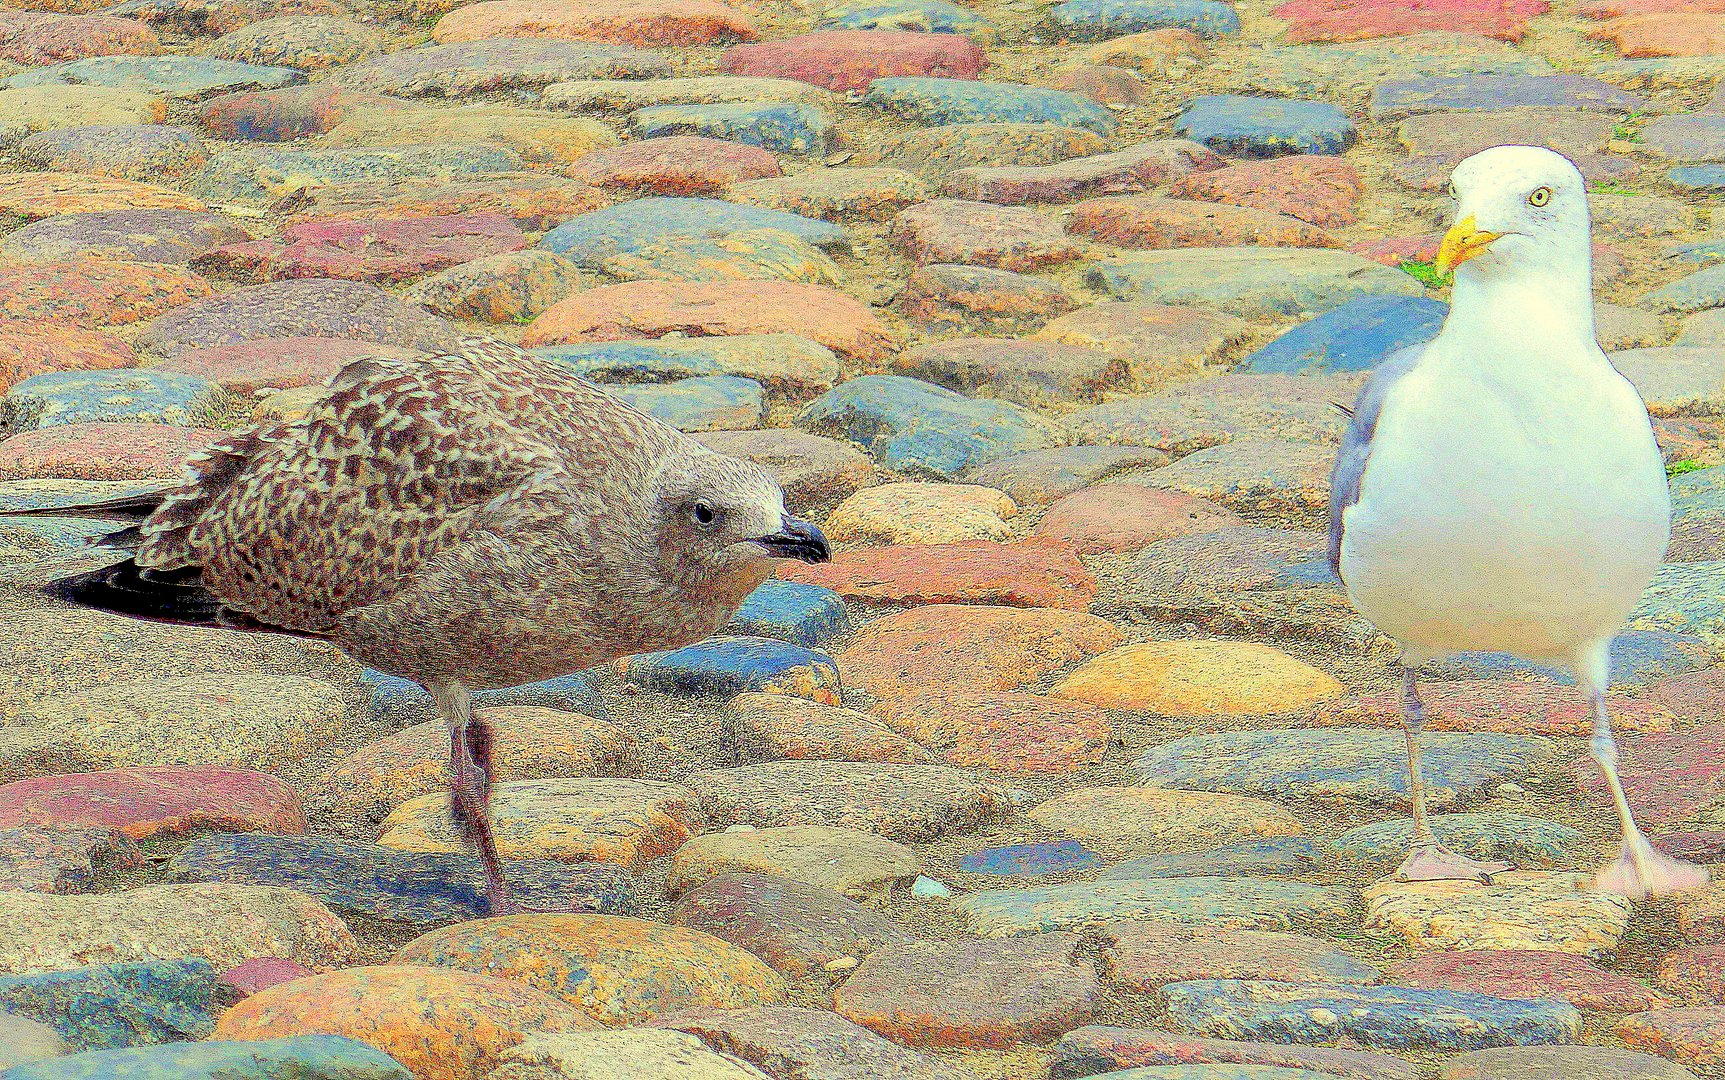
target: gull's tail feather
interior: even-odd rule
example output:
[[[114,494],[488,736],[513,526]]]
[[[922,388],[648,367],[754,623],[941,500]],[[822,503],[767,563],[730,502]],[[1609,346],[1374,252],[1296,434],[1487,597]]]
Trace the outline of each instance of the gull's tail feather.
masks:
[[[89,547],[107,547],[135,553],[142,539],[142,532],[140,526],[132,525],[118,530],[114,532],[91,538],[85,545]]]
[[[85,542],[85,547],[108,547],[131,553],[136,552],[143,540],[142,523],[158,508],[173,489],[165,486],[159,489],[134,493],[110,499],[48,507],[13,510],[9,512],[19,516],[46,517],[73,517],[111,516],[136,518],[135,523],[126,525],[113,532],[92,537]]]
[[[78,605],[149,621],[237,630],[278,633],[314,638],[327,636],[267,624],[231,607],[203,586],[199,567],[158,570],[140,566],[132,558],[111,565],[57,579],[41,587],[46,595]],[[135,527],[100,539],[99,544],[138,532]]]
[[[160,571],[142,567],[129,557],[120,562],[53,580],[40,587],[44,594],[74,604],[144,619],[214,626],[220,603],[202,587],[197,569]],[[143,540],[142,521],[160,505],[169,488],[84,503],[21,511],[28,516],[89,516],[98,514],[137,517],[137,522],[85,540],[84,549],[113,549],[116,555],[134,556]]]
[[[43,588],[48,594],[76,604],[143,619],[200,625],[218,625],[222,605],[219,600],[202,587],[197,570],[157,571],[141,567],[131,558],[113,565],[55,580]]]
[[[168,485],[157,489],[138,492],[105,500],[36,509],[11,510],[7,513],[31,516],[89,516],[93,514],[108,514],[126,516],[146,517],[158,508],[174,487]]]

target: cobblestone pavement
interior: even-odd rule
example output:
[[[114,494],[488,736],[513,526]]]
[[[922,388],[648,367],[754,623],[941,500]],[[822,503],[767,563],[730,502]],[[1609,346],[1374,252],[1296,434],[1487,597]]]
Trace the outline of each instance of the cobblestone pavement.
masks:
[[[1351,611],[1324,559],[1323,506],[1344,403],[1387,354],[1436,332],[1449,290],[1431,269],[1452,166],[1483,146],[1532,141],[1573,157],[1591,185],[1601,343],[1647,398],[1669,467],[1678,519],[1670,560],[1617,645],[1614,693],[1631,796],[1658,842],[1693,861],[1725,862],[1725,467],[1725,232],[1711,231],[1725,179],[1725,5],[1716,0],[976,0],[477,0],[123,0],[13,0],[0,21],[0,1056],[6,1079],[277,1080],[1043,1080],[1630,1080],[1725,1076],[1725,886],[1633,906],[1584,887],[1616,836],[1610,804],[1585,755],[1585,705],[1559,675],[1498,655],[1461,656],[1435,675],[1427,766],[1441,838],[1461,852],[1518,866],[1490,885],[1385,881],[1411,834],[1390,646]],[[218,430],[301,415],[331,373],[368,352],[440,351],[475,333],[523,343],[720,449],[765,463],[838,547],[831,565],[790,567],[755,593],[723,639],[481,698],[497,729],[496,827],[511,877],[536,913],[487,920],[477,870],[446,819],[445,735],[423,692],[312,642],[142,623],[49,605],[30,586],[93,558],[83,545],[112,521],[15,513],[161,486]]]

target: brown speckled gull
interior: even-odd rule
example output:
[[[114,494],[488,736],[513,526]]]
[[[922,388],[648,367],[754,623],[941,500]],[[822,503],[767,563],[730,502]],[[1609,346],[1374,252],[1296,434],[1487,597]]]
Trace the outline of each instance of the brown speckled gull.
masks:
[[[300,420],[225,437],[191,462],[192,479],[147,501],[123,500],[71,509],[149,511],[142,523],[109,539],[137,546],[132,560],[56,582],[51,590],[66,599],[140,617],[280,631],[329,639],[365,664],[425,685],[451,726],[452,811],[484,861],[493,911],[510,909],[487,818],[491,731],[472,712],[472,690],[527,683],[588,668],[629,653],[678,647],[716,632],[769,572],[771,557],[825,560],[829,550],[818,528],[787,516],[777,481],[752,463],[718,453],[574,376],[566,367],[498,341],[472,341],[456,352],[422,358],[359,358],[332,378],[329,392]]]

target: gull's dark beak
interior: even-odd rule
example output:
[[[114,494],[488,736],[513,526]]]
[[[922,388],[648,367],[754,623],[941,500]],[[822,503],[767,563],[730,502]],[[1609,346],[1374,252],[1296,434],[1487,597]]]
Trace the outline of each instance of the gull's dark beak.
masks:
[[[827,562],[830,558],[830,550],[828,542],[822,531],[811,523],[787,516],[783,519],[780,532],[760,538],[755,542],[766,548],[774,558],[791,558],[810,563]]]

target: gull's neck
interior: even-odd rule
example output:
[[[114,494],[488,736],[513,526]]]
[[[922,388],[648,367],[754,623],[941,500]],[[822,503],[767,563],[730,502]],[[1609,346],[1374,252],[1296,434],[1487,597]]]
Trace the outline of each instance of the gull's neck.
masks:
[[[1492,267],[1490,271],[1464,265],[1458,269],[1452,294],[1451,309],[1443,333],[1464,335],[1467,341],[1497,341],[1520,352],[1560,356],[1574,348],[1597,349],[1594,317],[1590,252],[1575,258],[1524,268]]]

